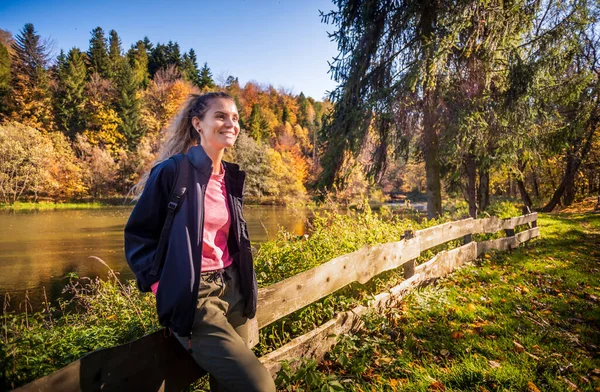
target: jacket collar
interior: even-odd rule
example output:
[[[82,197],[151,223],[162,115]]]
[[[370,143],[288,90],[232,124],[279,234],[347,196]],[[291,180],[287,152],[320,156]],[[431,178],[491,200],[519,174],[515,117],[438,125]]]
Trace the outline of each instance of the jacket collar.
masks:
[[[212,172],[212,161],[209,157],[204,150],[201,145],[197,145],[191,147],[186,154],[189,160],[194,167],[195,168],[205,175],[209,176]],[[222,161],[226,172],[229,175],[234,179],[237,180],[239,179],[240,170],[238,165],[224,161]]]
[[[203,174],[209,176],[212,172],[212,161],[209,156],[205,153],[204,149],[199,145],[190,147],[186,154],[193,167],[198,170]]]

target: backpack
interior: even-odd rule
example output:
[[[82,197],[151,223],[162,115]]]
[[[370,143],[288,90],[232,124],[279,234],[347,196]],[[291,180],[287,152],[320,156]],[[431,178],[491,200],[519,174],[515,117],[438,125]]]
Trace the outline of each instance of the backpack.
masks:
[[[174,160],[177,168],[176,173],[176,179],[171,191],[169,199],[167,214],[160,236],[157,249],[153,261],[153,266],[150,275],[157,275],[163,263],[165,249],[169,234],[175,214],[182,202],[186,191],[187,180],[189,171],[189,162],[187,157],[183,154],[178,154],[168,158]]]

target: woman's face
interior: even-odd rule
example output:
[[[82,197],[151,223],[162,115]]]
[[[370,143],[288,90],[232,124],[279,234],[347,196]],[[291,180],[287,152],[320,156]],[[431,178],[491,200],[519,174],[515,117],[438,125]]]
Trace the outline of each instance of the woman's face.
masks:
[[[238,110],[235,104],[232,100],[225,98],[216,98],[211,100],[209,109],[201,120],[196,117],[192,119],[193,126],[199,131],[201,138],[201,146],[208,152],[217,152],[233,146],[240,131]]]

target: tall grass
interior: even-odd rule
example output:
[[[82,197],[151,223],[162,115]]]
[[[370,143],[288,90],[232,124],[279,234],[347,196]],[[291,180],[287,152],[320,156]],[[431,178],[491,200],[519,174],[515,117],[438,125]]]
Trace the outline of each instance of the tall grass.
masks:
[[[64,294],[72,299],[59,301],[58,307],[52,309],[45,303],[44,311],[32,314],[10,313],[5,303],[1,320],[2,333],[0,349],[0,390],[17,387],[60,368],[91,351],[125,343],[160,328],[155,312],[155,300],[152,294],[141,294],[133,281],[122,282],[110,268],[106,279],[94,279],[72,280],[64,289]],[[374,213],[365,202],[364,209],[339,213],[333,205],[315,214],[310,221],[310,236],[297,236],[281,230],[276,239],[263,244],[254,256],[259,285],[263,287],[319,265],[341,255],[355,251],[364,246],[400,240],[406,230],[416,230],[456,218],[449,215],[437,220],[419,223],[396,214],[386,207]],[[254,348],[257,355],[265,354],[332,318],[336,312],[347,310],[402,280],[402,269],[387,272],[376,277],[365,285],[353,284],[260,330],[260,343]],[[460,244],[452,242],[445,246],[450,247]]]

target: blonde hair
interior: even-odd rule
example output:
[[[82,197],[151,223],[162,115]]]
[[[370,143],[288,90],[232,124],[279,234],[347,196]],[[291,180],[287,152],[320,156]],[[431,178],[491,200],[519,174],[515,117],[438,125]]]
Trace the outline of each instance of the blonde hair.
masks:
[[[186,153],[193,146],[200,144],[200,133],[192,126],[192,119],[195,117],[202,120],[210,108],[211,100],[222,98],[234,101],[231,96],[224,92],[211,92],[201,95],[195,94],[191,94],[183,109],[176,117],[167,130],[166,140],[160,150],[157,158],[152,164],[152,168],[174,155],[181,153]],[[132,188],[131,192],[135,199],[139,198],[144,188],[151,171],[144,173],[137,184]]]

